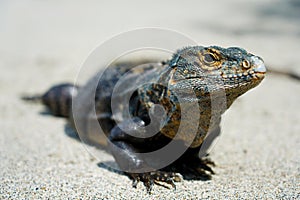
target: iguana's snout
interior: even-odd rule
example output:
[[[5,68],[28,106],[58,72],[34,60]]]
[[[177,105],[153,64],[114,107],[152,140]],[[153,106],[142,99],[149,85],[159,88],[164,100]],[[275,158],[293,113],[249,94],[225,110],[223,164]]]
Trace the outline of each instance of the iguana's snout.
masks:
[[[252,56],[251,59],[251,64],[253,65],[253,69],[256,73],[260,73],[265,74],[267,70],[265,65],[263,61],[260,57],[256,56]]]

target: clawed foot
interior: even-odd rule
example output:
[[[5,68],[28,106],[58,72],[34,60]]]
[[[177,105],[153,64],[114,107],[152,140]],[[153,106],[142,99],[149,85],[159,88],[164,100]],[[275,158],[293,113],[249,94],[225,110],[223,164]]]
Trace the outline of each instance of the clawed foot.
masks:
[[[172,186],[175,190],[176,188],[175,182],[180,182],[184,179],[191,180],[210,180],[212,175],[215,174],[211,167],[216,165],[213,161],[208,158],[191,157],[191,158],[184,160],[180,160],[163,169],[165,171],[157,171],[141,173],[127,173],[133,180],[133,187],[136,187],[139,182],[143,182],[146,188],[148,193],[151,193],[154,184],[165,187],[170,189]]]
[[[176,186],[174,182],[181,182],[182,180],[182,176],[178,173],[170,172],[156,171],[152,171],[154,172],[140,173],[130,174],[130,175],[133,179],[133,187],[136,187],[139,181],[143,182],[146,188],[148,193],[151,193],[152,188],[154,184],[155,184],[169,188],[171,188],[167,186],[170,186],[176,189]]]
[[[211,179],[213,174],[215,174],[212,168],[215,164],[213,161],[208,158],[203,158],[193,157],[174,163],[171,167],[171,171],[176,171],[183,175],[183,178],[187,180],[203,180],[203,181]]]

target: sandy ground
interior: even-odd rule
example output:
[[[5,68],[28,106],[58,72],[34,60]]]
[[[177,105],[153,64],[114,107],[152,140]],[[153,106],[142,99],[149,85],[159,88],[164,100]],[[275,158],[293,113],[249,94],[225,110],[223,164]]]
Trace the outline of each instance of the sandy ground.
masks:
[[[260,86],[240,98],[225,115],[222,122],[223,132],[211,154],[212,159],[219,165],[214,169],[217,173],[211,181],[184,181],[178,184],[176,191],[155,186],[152,195],[148,195],[141,183],[137,189],[131,188],[131,182],[127,177],[98,166],[98,162],[87,152],[82,144],[65,134],[65,120],[41,114],[43,107],[24,103],[19,98],[21,94],[42,92],[55,83],[73,81],[81,65],[94,48],[113,35],[139,27],[159,27],[173,29],[188,35],[202,45],[240,46],[263,57],[268,66],[281,70],[289,70],[299,74],[300,53],[300,6],[298,1],[255,0],[245,3],[235,0],[224,1],[213,4],[206,1],[189,1],[189,3],[178,3],[174,1],[147,2],[133,1],[129,3],[112,1],[108,4],[97,1],[28,1],[8,1],[0,1],[0,83],[0,125],[1,129],[0,142],[0,176],[1,180],[0,199],[156,199],[249,199],[253,198],[274,199],[300,199],[300,167],[299,162],[300,136],[300,117],[299,112],[300,92],[300,82],[284,76],[269,74]],[[99,151],[100,156],[107,157],[106,153]]]

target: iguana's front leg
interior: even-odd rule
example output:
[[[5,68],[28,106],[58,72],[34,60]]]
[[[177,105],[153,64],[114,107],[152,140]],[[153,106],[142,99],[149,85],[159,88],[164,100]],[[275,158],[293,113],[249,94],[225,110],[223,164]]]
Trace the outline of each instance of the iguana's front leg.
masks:
[[[163,170],[170,171],[174,171],[179,173],[183,175],[184,179],[203,180],[211,180],[211,175],[215,173],[214,172],[212,168],[216,164],[209,158],[208,154],[209,155],[208,149],[212,144],[215,139],[219,136],[220,132],[220,128],[219,126],[211,132],[200,146],[195,148],[189,148],[174,162],[170,165],[164,168]]]
[[[117,163],[121,170],[124,170],[133,180],[133,186],[135,187],[139,181],[142,181],[146,187],[148,192],[151,192],[152,187],[154,183],[159,185],[160,181],[170,185],[175,188],[174,182],[178,182],[182,180],[181,175],[177,173],[171,172],[158,171],[150,166],[139,154],[146,150],[142,149],[145,138],[136,138],[128,134],[128,132],[134,133],[138,130],[140,131],[139,127],[146,125],[142,120],[138,118],[134,118],[134,123],[130,123],[129,121],[125,121],[118,125],[113,128],[110,134],[109,139],[110,141],[108,146]]]

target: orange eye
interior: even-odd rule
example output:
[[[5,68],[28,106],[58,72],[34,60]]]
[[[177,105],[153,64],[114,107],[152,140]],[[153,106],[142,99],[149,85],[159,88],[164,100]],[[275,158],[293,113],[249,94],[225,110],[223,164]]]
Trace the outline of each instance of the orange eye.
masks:
[[[206,63],[210,64],[216,61],[216,60],[213,54],[211,53],[206,53],[208,54],[204,54],[203,58],[204,57],[203,59]]]

